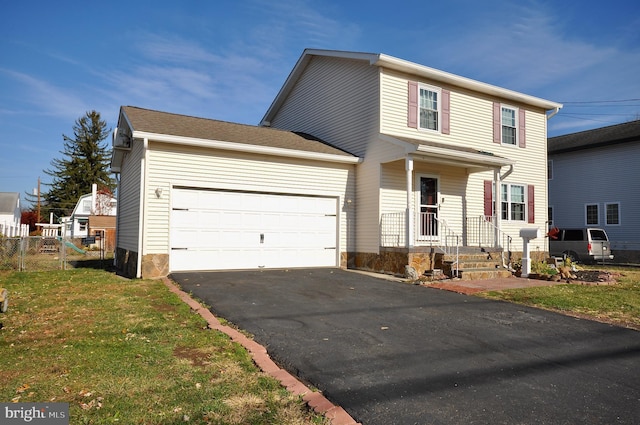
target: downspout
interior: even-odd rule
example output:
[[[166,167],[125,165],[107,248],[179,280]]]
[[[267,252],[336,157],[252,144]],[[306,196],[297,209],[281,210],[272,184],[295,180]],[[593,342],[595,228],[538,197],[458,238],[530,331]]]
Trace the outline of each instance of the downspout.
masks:
[[[145,198],[147,177],[146,168],[146,155],[148,147],[148,138],[143,138],[143,149],[141,157],[141,176],[139,196],[140,198],[139,209],[140,207],[139,216],[138,241],[138,252],[136,268],[136,278],[141,278],[142,260],[144,245],[143,241],[144,235]]]
[[[546,119],[548,120],[550,119],[558,113],[561,107],[555,107],[552,113],[548,115],[546,115]]]
[[[116,214],[116,220],[115,243],[115,249],[113,261],[113,266],[118,268],[117,253],[119,238],[120,240],[119,234],[121,214]],[[120,195],[121,191],[120,182],[120,172],[116,172],[118,173],[114,173],[116,182],[116,192],[117,206],[121,205],[120,204]]]

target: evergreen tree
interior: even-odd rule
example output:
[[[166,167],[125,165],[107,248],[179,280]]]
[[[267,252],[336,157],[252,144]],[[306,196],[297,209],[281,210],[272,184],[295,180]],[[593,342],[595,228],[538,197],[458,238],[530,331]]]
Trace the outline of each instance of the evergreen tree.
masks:
[[[48,213],[53,212],[55,216],[60,217],[70,215],[80,196],[91,193],[92,184],[97,184],[99,188],[115,191],[115,181],[111,178],[109,170],[111,152],[103,142],[111,132],[107,128],[106,121],[101,120],[100,113],[94,111],[90,111],[76,121],[73,127],[74,135],[73,139],[63,134],[64,143],[62,152],[63,158],[51,160],[52,169],[43,171],[53,178],[49,185],[50,189],[43,194],[44,206]]]

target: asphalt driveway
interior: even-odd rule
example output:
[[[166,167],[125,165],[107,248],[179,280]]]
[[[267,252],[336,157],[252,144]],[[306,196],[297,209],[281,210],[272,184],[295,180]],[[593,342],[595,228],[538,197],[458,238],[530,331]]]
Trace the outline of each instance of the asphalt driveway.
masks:
[[[395,282],[339,269],[307,269],[228,272],[177,273],[171,276],[183,289],[211,306],[212,312],[254,335],[256,341],[265,346],[274,360],[305,382],[321,390],[327,398],[343,408],[355,419],[365,425],[420,424],[633,424],[640,416],[640,332],[497,301],[492,301],[441,290]]]

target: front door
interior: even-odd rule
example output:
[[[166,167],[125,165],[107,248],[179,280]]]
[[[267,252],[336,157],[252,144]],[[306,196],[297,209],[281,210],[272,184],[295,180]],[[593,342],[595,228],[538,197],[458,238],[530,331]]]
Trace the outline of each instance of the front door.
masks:
[[[436,177],[419,176],[419,195],[418,240],[424,241],[427,240],[437,240],[439,232],[438,226],[438,178]]]

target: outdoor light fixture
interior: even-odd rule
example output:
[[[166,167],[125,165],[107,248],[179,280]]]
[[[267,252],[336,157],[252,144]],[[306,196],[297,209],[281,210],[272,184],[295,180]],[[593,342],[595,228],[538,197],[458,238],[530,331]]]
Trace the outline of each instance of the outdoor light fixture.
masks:
[[[155,194],[157,198],[161,198],[162,193],[162,189],[161,187],[157,187],[155,190]]]

